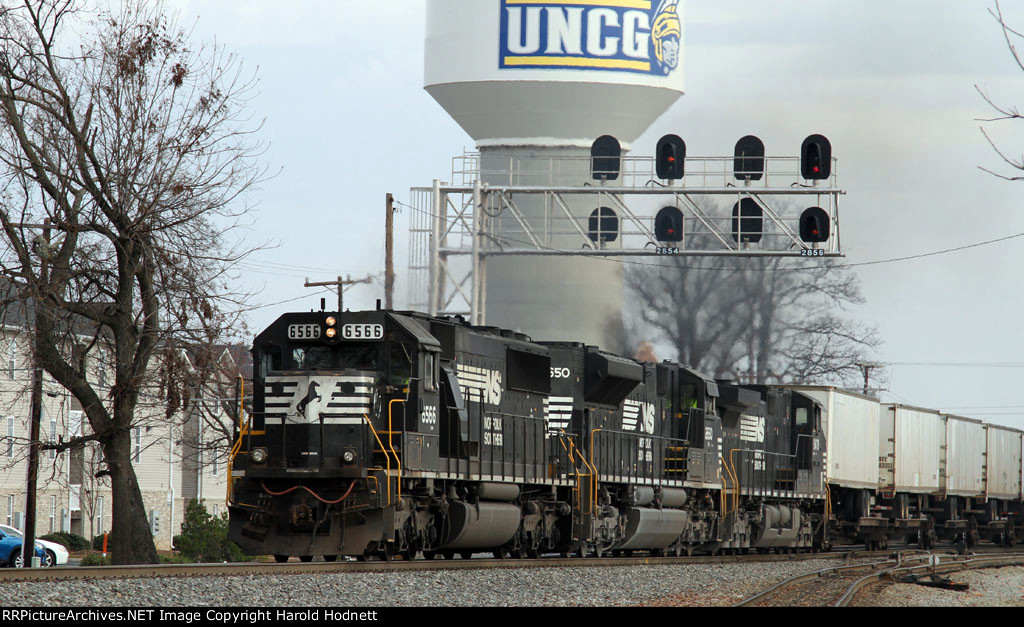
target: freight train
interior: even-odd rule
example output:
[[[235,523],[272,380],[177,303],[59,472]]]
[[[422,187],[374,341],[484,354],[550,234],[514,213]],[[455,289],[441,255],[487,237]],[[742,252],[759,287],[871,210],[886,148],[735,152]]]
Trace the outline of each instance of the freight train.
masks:
[[[996,540],[1009,544],[1020,515],[1020,436],[1017,432],[1015,498],[985,498],[984,491],[939,493],[917,473],[918,489],[880,482],[879,432],[901,433],[917,424],[904,407],[893,408],[892,419],[880,419],[879,402],[833,389],[743,385],[714,379],[676,362],[644,363],[574,342],[539,342],[512,330],[471,326],[461,319],[385,310],[286,313],[255,338],[251,412],[237,427],[229,488],[230,537],[248,554],[273,554],[276,559],[403,558],[465,557],[484,552],[499,558],[620,554],[681,555],[695,552],[802,551],[826,549],[836,542],[863,542],[877,547],[894,538],[926,546],[943,536],[965,542]],[[841,409],[875,405],[874,430],[857,432],[857,416]],[[874,483],[855,472],[871,466],[863,450],[874,436]],[[955,449],[945,440],[934,442],[936,456]]]

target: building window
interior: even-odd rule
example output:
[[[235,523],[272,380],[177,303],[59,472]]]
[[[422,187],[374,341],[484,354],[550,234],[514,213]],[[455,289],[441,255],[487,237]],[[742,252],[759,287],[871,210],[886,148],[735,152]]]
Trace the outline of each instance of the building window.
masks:
[[[50,495],[50,505],[49,528],[49,533],[53,533],[56,531],[55,527],[55,523],[57,504],[57,497],[54,495]]]
[[[99,535],[103,534],[105,530],[103,524],[103,515],[104,497],[101,496],[96,498],[96,513],[94,521],[95,530],[95,534]]]
[[[14,424],[15,420],[14,416],[7,416],[7,430],[6,453],[6,457],[13,458],[14,430]]]
[[[10,494],[7,498],[6,523],[9,527],[13,525],[14,502],[14,496]]]
[[[141,448],[142,432],[141,427],[136,427],[134,430],[134,437],[133,460],[136,463],[140,461]]]
[[[49,423],[50,424],[49,439],[51,444],[57,444],[57,422],[55,419],[51,419]],[[56,456],[56,451],[52,449],[48,450],[48,456],[50,460],[54,460]],[[45,413],[45,410],[42,411]]]
[[[13,340],[9,343],[8,350],[8,380],[15,380],[16,358],[16,345]]]

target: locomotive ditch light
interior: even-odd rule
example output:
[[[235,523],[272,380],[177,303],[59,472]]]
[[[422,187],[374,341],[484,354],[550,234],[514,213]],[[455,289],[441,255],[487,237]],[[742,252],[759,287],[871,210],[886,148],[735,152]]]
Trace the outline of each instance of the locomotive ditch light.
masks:
[[[345,464],[350,464],[354,463],[356,459],[356,455],[354,451],[350,449],[344,451],[342,458]]]
[[[255,448],[251,454],[251,458],[254,463],[261,464],[265,462],[267,458],[267,450],[263,448]]]

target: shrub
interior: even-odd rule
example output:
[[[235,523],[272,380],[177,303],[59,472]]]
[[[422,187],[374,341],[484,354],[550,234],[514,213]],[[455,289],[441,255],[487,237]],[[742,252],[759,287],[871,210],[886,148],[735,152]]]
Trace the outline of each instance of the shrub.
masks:
[[[96,551],[103,551],[104,534],[99,535],[94,537],[92,541],[92,549]],[[112,546],[112,534],[108,534],[108,539],[107,543],[108,551]]]
[[[181,555],[198,562],[222,562],[251,561],[252,558],[244,555],[238,545],[228,540],[228,519],[226,513],[218,518],[211,516],[203,505],[193,498],[187,505],[180,535],[174,536],[174,546]]]
[[[111,558],[109,555],[105,557],[100,553],[88,553],[81,559],[80,566],[102,566],[111,565]]]
[[[48,534],[40,537],[39,539],[54,542],[63,545],[71,552],[84,551],[89,549],[89,541],[84,537],[74,534],[66,532],[58,532],[56,533]]]

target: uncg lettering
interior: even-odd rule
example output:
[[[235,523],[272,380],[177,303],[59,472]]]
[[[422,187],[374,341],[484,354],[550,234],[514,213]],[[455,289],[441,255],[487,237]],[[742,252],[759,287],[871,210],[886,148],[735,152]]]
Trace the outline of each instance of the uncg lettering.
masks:
[[[507,52],[514,55],[567,55],[601,57],[624,57],[646,60],[650,58],[650,39],[651,27],[649,14],[641,10],[625,10],[608,8],[558,7],[518,7],[506,6],[506,27],[505,31]]]
[[[621,71],[660,75],[668,75],[679,66],[682,38],[682,24],[678,14],[679,0],[636,0],[630,3],[608,2],[619,6],[602,6],[601,0],[595,0],[591,3],[519,0],[502,0],[499,60],[500,68],[528,68]]]

